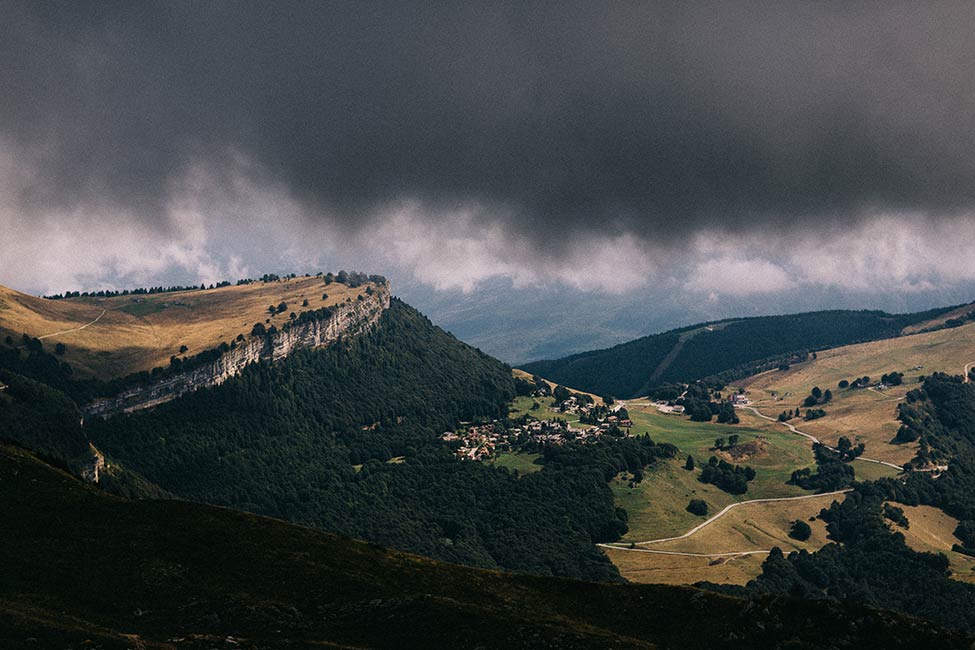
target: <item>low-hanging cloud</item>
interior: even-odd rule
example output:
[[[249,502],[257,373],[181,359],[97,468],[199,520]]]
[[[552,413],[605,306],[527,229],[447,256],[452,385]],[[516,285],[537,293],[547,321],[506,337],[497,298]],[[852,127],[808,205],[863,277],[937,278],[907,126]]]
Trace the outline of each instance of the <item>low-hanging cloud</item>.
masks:
[[[975,250],[971,223],[975,207],[975,42],[970,36],[975,7],[965,3],[612,3],[445,5],[434,3],[82,3],[7,3],[0,29],[0,176],[1,271],[24,253],[41,257],[36,273],[70,284],[105,280],[106,271],[135,280],[174,266],[203,278],[245,272],[277,256],[280,267],[316,264],[354,244],[440,288],[471,289],[485,278],[504,275],[523,285],[556,280],[577,288],[620,291],[670,283],[695,291],[748,295],[810,285],[897,291],[975,280],[965,261]],[[88,262],[71,252],[79,247],[93,252]],[[256,253],[256,242],[274,250]]]

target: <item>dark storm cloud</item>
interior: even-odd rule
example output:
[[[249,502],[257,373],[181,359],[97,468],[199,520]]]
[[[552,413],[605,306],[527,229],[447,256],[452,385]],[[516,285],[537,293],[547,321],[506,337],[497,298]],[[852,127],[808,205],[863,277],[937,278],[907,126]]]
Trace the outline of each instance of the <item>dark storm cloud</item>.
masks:
[[[713,227],[802,229],[876,210],[952,215],[970,209],[975,199],[975,39],[970,38],[975,6],[926,3],[724,3],[561,3],[464,6],[435,3],[123,3],[4,4],[0,36],[0,142],[36,171],[16,198],[24,209],[120,206],[149,220],[163,215],[174,184],[193,162],[216,172],[237,154],[255,161],[306,205],[356,228],[390,202],[408,198],[442,215],[459,205],[480,205],[482,217],[551,240],[551,233],[626,232],[653,238],[679,238]]]

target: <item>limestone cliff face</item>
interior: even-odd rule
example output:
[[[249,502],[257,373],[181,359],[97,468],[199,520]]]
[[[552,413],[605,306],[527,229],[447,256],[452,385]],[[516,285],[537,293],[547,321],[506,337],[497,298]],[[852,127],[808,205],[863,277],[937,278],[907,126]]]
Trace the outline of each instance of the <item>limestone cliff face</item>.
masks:
[[[80,475],[84,480],[95,483],[99,482],[101,473],[105,468],[105,459],[102,453],[89,442],[89,453],[80,470]]]
[[[120,413],[128,413],[161,404],[198,389],[219,385],[237,374],[251,363],[283,359],[297,349],[321,347],[334,342],[343,336],[351,336],[371,330],[391,302],[388,287],[378,286],[372,295],[363,295],[364,300],[337,305],[329,318],[301,323],[293,322],[289,328],[271,335],[249,337],[215,361],[172,377],[125,391],[113,397],[94,401],[83,409],[85,417],[107,417]]]

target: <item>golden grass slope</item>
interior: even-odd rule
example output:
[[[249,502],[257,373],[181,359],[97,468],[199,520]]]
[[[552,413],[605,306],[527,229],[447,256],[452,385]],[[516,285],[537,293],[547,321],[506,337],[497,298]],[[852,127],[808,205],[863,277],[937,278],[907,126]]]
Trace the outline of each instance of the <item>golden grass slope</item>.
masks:
[[[823,495],[799,500],[759,503],[745,503],[730,510],[724,515],[687,538],[637,547],[642,550],[603,548],[625,578],[635,582],[674,584],[690,584],[700,581],[742,584],[759,575],[766,554],[728,557],[700,557],[665,554],[645,551],[662,551],[708,555],[712,554],[765,551],[777,546],[785,553],[802,549],[813,551],[828,543],[824,522],[819,520],[809,521],[835,500],[843,500],[843,496]],[[808,541],[800,542],[787,536],[792,524],[797,518],[808,522],[813,532]]]
[[[967,582],[975,582],[975,558],[951,550],[953,545],[962,543],[953,533],[959,521],[933,506],[909,506],[895,503],[891,504],[902,509],[908,521],[908,528],[892,522],[887,522],[891,529],[904,535],[906,544],[913,549],[918,551],[944,554],[948,558],[953,578]]]
[[[574,393],[583,394],[587,395],[594,399],[597,404],[603,404],[602,397],[595,394],[580,390],[575,389],[569,386],[566,386],[567,389]],[[532,380],[533,376],[532,374],[520,369],[514,368],[512,370],[512,376],[530,381]],[[547,379],[542,378],[552,391],[558,384]]]
[[[810,422],[792,421],[799,428],[834,446],[839,436],[846,436],[855,442],[865,442],[865,456],[897,464],[908,462],[916,452],[916,444],[896,445],[890,443],[898,429],[896,405],[908,391],[919,386],[918,377],[939,371],[954,374],[963,374],[965,364],[975,360],[975,323],[960,327],[837,348],[819,352],[816,359],[792,366],[789,370],[765,372],[739,382],[752,402],[764,414],[775,417],[782,411],[798,408],[814,386],[833,391],[833,401],[823,406],[828,416]],[[846,390],[838,388],[838,382],[864,376],[879,380],[880,376],[891,371],[904,372],[904,385],[881,391],[869,389]]]
[[[51,352],[59,341],[68,348],[63,359],[72,365],[77,376],[116,377],[169,364],[170,356],[180,355],[181,346],[187,346],[186,357],[234,340],[240,334],[247,336],[255,323],[267,321],[279,326],[288,320],[290,312],[298,313],[352,300],[365,291],[368,285],[352,288],[336,282],[326,286],[321,277],[299,277],[266,283],[258,281],[247,285],[149,295],[45,300],[0,286],[0,337],[11,336],[16,340],[26,333],[33,337],[44,337],[45,348]],[[287,311],[271,317],[267,307],[287,302]],[[301,306],[307,298],[309,306]]]

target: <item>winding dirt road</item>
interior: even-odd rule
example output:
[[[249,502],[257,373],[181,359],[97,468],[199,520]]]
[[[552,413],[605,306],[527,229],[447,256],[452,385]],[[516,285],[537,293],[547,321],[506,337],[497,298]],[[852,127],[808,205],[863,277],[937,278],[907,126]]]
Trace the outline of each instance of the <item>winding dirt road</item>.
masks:
[[[780,422],[776,419],[765,415],[760,412],[755,408],[750,406],[737,406],[736,408],[748,410],[752,412],[760,418],[780,424],[788,428],[791,432],[809,439],[815,443],[821,444],[829,449],[833,451],[837,451],[837,449],[822,442],[815,436],[798,430],[795,426],[788,422]],[[903,467],[888,462],[861,456],[853,459],[857,461],[869,462],[886,466],[903,472]]]
[[[597,544],[598,546],[620,550],[648,552],[661,554],[690,556],[697,557],[720,557],[737,556],[768,553],[770,550],[760,550],[707,554],[672,551],[665,551],[637,548],[637,547],[684,539],[691,536],[720,518],[736,507],[744,506],[749,504],[804,500],[841,495],[853,490],[849,488],[827,493],[803,495],[792,497],[769,498],[748,500],[734,503],[727,506],[713,516],[682,535],[639,542],[634,542],[632,548],[626,543]]]
[[[85,324],[75,328],[61,331],[36,337],[39,340],[41,340],[65,334],[76,332],[84,329],[98,322],[107,312],[104,308],[102,312],[97,318]]]
[[[714,558],[721,557],[737,557],[764,554],[768,554],[771,550],[760,550],[720,553],[713,553],[713,554],[658,550],[641,548],[632,548],[617,546],[610,544],[601,543],[596,546],[617,550],[632,552],[692,557]]]

